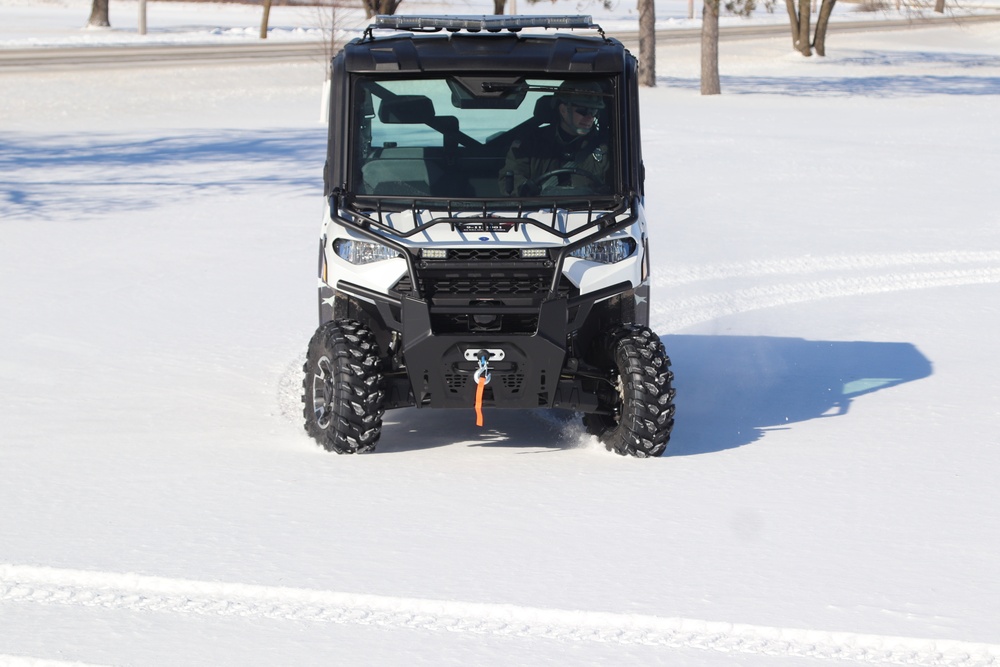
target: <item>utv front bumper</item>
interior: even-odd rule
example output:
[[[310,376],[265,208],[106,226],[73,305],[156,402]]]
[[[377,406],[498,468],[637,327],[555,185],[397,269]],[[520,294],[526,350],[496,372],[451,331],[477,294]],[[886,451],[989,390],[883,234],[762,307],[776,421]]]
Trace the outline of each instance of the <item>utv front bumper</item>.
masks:
[[[532,334],[472,333],[436,333],[431,326],[431,305],[420,299],[404,296],[398,300],[341,280],[337,289],[343,296],[357,299],[371,319],[378,321],[378,327],[401,332],[405,368],[395,377],[388,375],[388,408],[410,405],[438,408],[467,408],[472,407],[476,388],[475,374],[481,357],[485,357],[491,379],[484,390],[483,405],[498,408],[531,409],[541,407],[556,407],[585,412],[598,412],[597,387],[605,380],[581,369],[581,362],[567,346],[583,329],[600,302],[615,298],[635,298],[630,284],[621,284],[587,295],[543,301],[538,309],[538,327]],[[589,341],[576,341],[581,345],[591,345]]]
[[[556,389],[566,356],[566,341],[567,301],[563,299],[545,302],[541,305],[537,332],[533,335],[509,335],[433,334],[431,327],[430,308],[426,302],[408,297],[402,300],[403,351],[408,375],[418,405],[447,408],[469,407],[476,388],[474,377],[481,358],[485,359],[491,379],[484,391],[483,404],[497,407],[528,408],[550,405],[556,399]]]

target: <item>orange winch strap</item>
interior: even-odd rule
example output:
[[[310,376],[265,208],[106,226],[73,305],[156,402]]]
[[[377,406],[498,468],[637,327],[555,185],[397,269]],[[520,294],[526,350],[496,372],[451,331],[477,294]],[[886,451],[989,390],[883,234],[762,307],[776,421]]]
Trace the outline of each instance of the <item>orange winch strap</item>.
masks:
[[[483,427],[482,401],[484,390],[486,384],[486,380],[484,377],[480,377],[478,381],[478,385],[476,390],[475,407],[477,417],[476,422],[477,426]]]

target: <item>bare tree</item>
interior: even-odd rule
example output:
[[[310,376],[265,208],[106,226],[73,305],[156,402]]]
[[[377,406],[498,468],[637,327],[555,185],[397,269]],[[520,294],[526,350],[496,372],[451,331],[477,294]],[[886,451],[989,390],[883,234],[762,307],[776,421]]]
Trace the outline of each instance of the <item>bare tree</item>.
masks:
[[[793,26],[793,43],[796,49],[800,51],[803,55],[808,57],[812,55],[812,50],[810,38],[811,30],[811,0],[798,0],[797,13],[798,20],[797,25]],[[790,12],[795,12],[795,0],[785,0]]]
[[[335,1],[326,6],[320,5],[316,6],[317,18],[317,23],[321,30],[324,37],[323,42],[323,49],[324,61],[326,65],[326,77],[328,81],[331,75],[330,66],[332,59],[342,45],[338,40],[338,34],[337,32],[340,27],[338,20],[337,5]]]
[[[649,87],[655,87],[656,81],[656,70],[655,52],[656,44],[655,21],[655,9],[653,0],[638,0],[639,22],[639,85]]]
[[[391,15],[395,14],[402,0],[362,0],[366,15],[366,18],[370,18],[376,15]]]
[[[825,40],[830,19],[836,0],[822,0],[816,26],[813,44],[817,55],[821,56],[825,56]]]
[[[721,89],[719,71],[719,30],[720,0],[704,0],[701,39],[701,95],[721,94]],[[747,17],[757,8],[757,0],[726,0],[724,7],[727,12],[740,16]],[[773,11],[774,0],[763,0],[763,6],[769,12]]]
[[[701,44],[701,84],[700,89],[702,95],[715,95],[721,93],[721,89],[719,73],[719,0],[704,0],[702,21]]]
[[[93,0],[91,13],[87,23],[87,27],[110,27],[109,14],[109,0]]]
[[[260,31],[260,39],[266,39],[267,35],[269,20],[269,16],[272,0],[264,0],[263,7],[263,13]]]
[[[796,6],[795,0],[785,0],[791,26],[792,39],[794,48],[805,56],[811,56],[814,47],[817,55],[825,56],[825,39],[829,22],[836,0],[822,0],[815,30],[815,35],[811,38],[811,28],[810,24],[811,12],[811,0],[798,0],[798,5]]]

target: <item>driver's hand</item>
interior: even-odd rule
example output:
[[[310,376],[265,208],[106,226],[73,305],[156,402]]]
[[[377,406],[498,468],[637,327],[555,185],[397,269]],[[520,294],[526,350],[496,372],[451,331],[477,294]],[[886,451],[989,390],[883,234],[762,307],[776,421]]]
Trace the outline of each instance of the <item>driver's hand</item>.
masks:
[[[526,181],[520,185],[517,189],[518,196],[525,197],[536,196],[540,194],[540,188],[534,183],[530,181]]]

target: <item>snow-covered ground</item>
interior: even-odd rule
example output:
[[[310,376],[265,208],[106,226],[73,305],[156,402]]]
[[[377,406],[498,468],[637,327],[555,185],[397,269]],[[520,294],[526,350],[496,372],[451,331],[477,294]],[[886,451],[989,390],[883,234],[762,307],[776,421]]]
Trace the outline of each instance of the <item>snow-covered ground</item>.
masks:
[[[320,451],[301,431],[298,369],[315,323],[315,247],[321,212],[325,129],[317,122],[323,63],[0,73],[0,664],[233,665],[784,665],[845,664],[996,665],[1000,660],[1000,363],[993,347],[1000,325],[1000,24],[833,36],[826,59],[795,56],[786,38],[722,44],[723,96],[699,97],[697,46],[659,49],[659,86],[641,93],[655,272],[653,321],[675,363],[678,422],[667,456],[656,460],[619,459],[559,415],[487,411],[483,430],[468,412],[390,411],[378,454],[343,458]],[[199,6],[198,14],[176,14],[178,34],[235,28],[216,18],[233,6]],[[4,40],[18,31],[17,21],[57,5],[2,2]],[[58,29],[78,31],[86,13],[18,39],[59,40]]]

